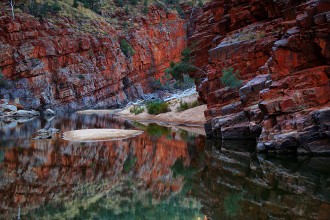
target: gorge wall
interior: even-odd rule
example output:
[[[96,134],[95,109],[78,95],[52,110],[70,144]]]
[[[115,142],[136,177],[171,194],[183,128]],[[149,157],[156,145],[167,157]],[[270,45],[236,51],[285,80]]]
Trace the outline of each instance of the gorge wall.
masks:
[[[214,0],[195,13],[188,26],[188,40],[190,44],[196,44],[194,52],[197,65],[203,68],[205,72],[200,71],[192,75],[196,78],[198,91],[201,99],[207,104],[205,129],[208,135],[223,139],[258,138],[258,150],[262,151],[311,153],[316,154],[330,154],[330,102],[330,88],[329,84],[330,72],[330,5],[328,1],[283,1],[233,0]],[[243,82],[239,88],[230,88],[223,84],[220,79],[223,75],[222,70],[229,67],[238,71]]]
[[[118,107],[135,98],[139,98],[145,93],[150,92],[150,84],[154,78],[159,78],[172,61],[180,60],[181,52],[186,43],[185,21],[179,17],[176,12],[167,12],[155,6],[150,6],[148,15],[134,17],[120,25],[112,23],[100,16],[93,20],[82,20],[61,16],[46,18],[38,18],[22,12],[17,13],[14,21],[9,11],[4,11],[0,19],[0,69],[5,79],[9,80],[6,86],[0,86],[0,98],[17,99],[27,108],[38,109],[52,108],[56,110],[73,110],[92,107],[97,108]],[[136,54],[127,58],[120,49],[120,43],[124,38],[133,48]],[[123,21],[125,16],[120,12],[115,16]]]

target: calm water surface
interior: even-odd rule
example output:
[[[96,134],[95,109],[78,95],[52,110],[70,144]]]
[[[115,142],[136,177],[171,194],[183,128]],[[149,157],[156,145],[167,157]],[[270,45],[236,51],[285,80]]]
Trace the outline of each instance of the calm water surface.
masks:
[[[325,219],[330,219],[330,159],[321,157],[277,156],[260,155],[254,152],[255,142],[229,141],[220,143],[212,140],[206,140],[204,136],[188,132],[180,129],[163,127],[152,123],[148,125],[125,120],[112,115],[84,115],[72,114],[50,118],[36,118],[32,120],[0,124],[0,219],[26,219],[174,219]],[[108,128],[137,129],[145,131],[142,135],[124,140],[87,143],[71,142],[60,139],[64,131],[88,128]],[[61,129],[61,133],[54,135],[52,139],[42,140],[32,140],[38,129],[50,127]]]

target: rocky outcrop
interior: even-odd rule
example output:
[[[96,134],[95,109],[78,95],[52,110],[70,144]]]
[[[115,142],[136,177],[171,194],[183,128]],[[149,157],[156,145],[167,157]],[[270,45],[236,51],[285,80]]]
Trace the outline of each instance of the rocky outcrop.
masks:
[[[126,22],[134,28],[120,26],[116,27],[102,19],[83,22],[65,17],[58,16],[54,19],[39,19],[24,13],[17,13],[14,21],[9,14],[0,18],[0,68],[3,75],[8,81],[5,86],[1,86],[0,95],[7,99],[18,99],[26,108],[37,109],[72,110],[92,107],[96,108],[117,107],[150,91],[150,85],[152,78],[159,78],[172,61],[180,60],[181,52],[185,45],[186,32],[184,27],[185,23],[175,12],[168,12],[151,5],[148,16],[141,16]],[[125,38],[136,53],[130,57],[126,57],[120,49],[120,43]],[[96,32],[83,31],[82,25],[87,30],[88,28],[98,31]]]
[[[325,115],[330,114],[329,110],[330,92],[330,61],[329,50],[330,44],[329,23],[329,4],[325,1],[265,1],[251,0],[245,1],[215,0],[195,14],[194,21],[189,24],[189,43],[197,43],[194,53],[198,59],[196,63],[206,71],[192,74],[196,78],[198,91],[202,100],[206,103],[208,108],[205,112],[207,119],[205,126],[208,135],[224,139],[234,139],[249,138],[258,140],[258,151],[271,151],[280,153],[291,152],[318,154],[330,154],[329,118]],[[238,88],[227,87],[221,82],[222,70],[232,66],[235,71],[239,71],[243,84]]]

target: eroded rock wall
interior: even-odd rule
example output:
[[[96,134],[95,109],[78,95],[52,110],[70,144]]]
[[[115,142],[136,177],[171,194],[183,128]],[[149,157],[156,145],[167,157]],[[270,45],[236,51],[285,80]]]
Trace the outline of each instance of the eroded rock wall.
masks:
[[[196,64],[204,68],[205,72],[198,72],[194,74],[201,99],[207,104],[208,108],[205,112],[207,119],[205,126],[208,135],[224,139],[258,138],[258,149],[262,151],[291,152],[330,154],[329,130],[330,116],[329,100],[330,96],[329,75],[330,67],[330,36],[329,32],[330,20],[330,5],[328,1],[267,1],[247,0],[243,1],[223,0],[215,0],[194,15],[194,19],[189,23],[189,44],[196,43],[195,52]],[[231,67],[238,71],[243,82],[239,88],[229,88],[221,82],[222,70]]]
[[[0,93],[4,98],[11,99],[19,98],[20,102],[27,108],[40,109],[49,107],[61,110],[87,108],[91,107],[95,108],[118,107],[145,93],[151,92],[149,84],[153,77],[158,78],[164,73],[164,69],[168,67],[171,61],[179,60],[186,41],[185,22],[175,13],[166,13],[161,9],[151,6],[148,16],[138,17],[131,21],[127,21],[128,27],[119,27],[106,22],[102,19],[89,21],[90,28],[97,29],[98,33],[85,31],[80,27],[84,25],[80,21],[63,17],[56,17],[56,19],[39,19],[23,13],[18,13],[13,21],[9,15],[0,17],[0,68],[4,77],[12,81],[6,86],[2,86]],[[119,48],[121,39],[126,39],[132,46],[135,52],[134,56],[126,57]]]

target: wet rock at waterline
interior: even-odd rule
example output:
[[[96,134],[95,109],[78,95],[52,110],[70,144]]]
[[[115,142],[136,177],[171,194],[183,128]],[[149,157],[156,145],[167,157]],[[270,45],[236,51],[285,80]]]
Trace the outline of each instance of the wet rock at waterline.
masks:
[[[46,109],[43,113],[43,114],[48,116],[52,116],[57,114],[54,110],[50,109]]]
[[[39,135],[31,139],[36,140],[47,139],[51,139],[53,134],[59,133],[60,131],[60,130],[55,128],[51,128],[47,129],[43,128],[44,129],[41,129],[37,131],[38,134]]]
[[[77,130],[65,132],[63,135],[63,139],[71,141],[85,142],[100,141],[102,141],[124,139],[132,137],[139,135],[143,133],[143,131],[137,130],[133,130],[113,129],[85,129],[81,130]]]

